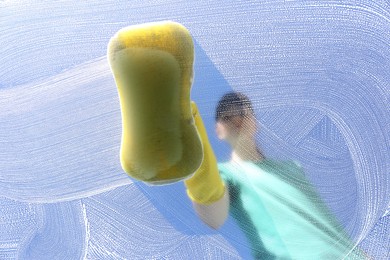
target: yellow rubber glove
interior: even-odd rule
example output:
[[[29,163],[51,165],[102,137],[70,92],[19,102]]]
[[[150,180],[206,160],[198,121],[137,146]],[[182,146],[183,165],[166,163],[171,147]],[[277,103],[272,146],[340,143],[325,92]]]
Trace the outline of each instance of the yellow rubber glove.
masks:
[[[190,100],[190,92],[193,74],[194,48],[192,37],[187,29],[179,23],[165,21],[127,27],[118,31],[108,44],[108,59],[118,90],[120,101],[122,117],[122,138],[120,155],[122,168],[133,178],[152,184],[164,184],[178,181],[188,177],[200,166],[203,155],[202,145],[192,118]]]
[[[205,128],[201,117],[196,106],[195,102],[191,102],[192,112],[195,122],[197,128],[202,140],[204,154],[203,161],[199,168],[192,177],[184,181],[185,185],[187,189],[187,193],[191,200],[199,204],[207,205],[217,201],[221,199],[225,192],[225,187],[223,182],[220,176],[217,165],[217,161],[211,146],[208,139],[207,133]]]

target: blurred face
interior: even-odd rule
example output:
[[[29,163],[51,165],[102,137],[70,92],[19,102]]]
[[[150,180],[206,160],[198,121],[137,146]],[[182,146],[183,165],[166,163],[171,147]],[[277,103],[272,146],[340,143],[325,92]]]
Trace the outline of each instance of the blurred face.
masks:
[[[236,142],[240,138],[244,137],[246,139],[255,139],[255,135],[257,130],[256,118],[252,110],[246,107],[240,114],[228,113],[219,120],[216,124],[216,133],[219,139],[228,141],[229,142]]]

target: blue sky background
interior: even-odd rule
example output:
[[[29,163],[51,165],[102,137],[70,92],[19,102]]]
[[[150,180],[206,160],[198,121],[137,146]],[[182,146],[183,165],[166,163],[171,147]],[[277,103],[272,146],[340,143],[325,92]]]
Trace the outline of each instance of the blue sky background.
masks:
[[[220,161],[228,160],[229,148],[214,137],[214,111],[216,103],[223,93],[234,89],[245,93],[253,100],[260,130],[258,137],[259,145],[270,158],[299,160],[308,177],[352,238],[377,259],[390,259],[390,160],[389,156],[390,38],[390,4],[386,1],[182,1],[175,0],[167,1],[24,1],[2,0],[0,6],[0,259],[246,259],[251,255],[246,240],[231,218],[219,231],[212,231],[202,224],[195,215],[181,183],[160,187],[151,187],[128,178],[119,166],[119,152],[121,124],[119,105],[116,88],[105,56],[108,40],[122,27],[150,21],[173,20],[184,24],[194,36],[196,50],[195,77],[191,98],[197,102],[208,131],[211,142]]]

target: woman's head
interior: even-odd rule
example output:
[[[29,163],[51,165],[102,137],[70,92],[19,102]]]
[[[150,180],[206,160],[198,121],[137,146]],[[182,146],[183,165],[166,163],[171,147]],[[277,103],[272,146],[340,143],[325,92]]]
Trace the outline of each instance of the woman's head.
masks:
[[[239,137],[245,136],[246,137],[254,138],[256,131],[256,121],[253,108],[251,102],[247,96],[241,93],[237,92],[229,92],[222,97],[219,101],[216,108],[215,118],[216,122],[216,131],[218,138],[222,140],[226,140],[231,143],[235,141]]]
[[[237,92],[229,92],[222,96],[217,105],[216,109],[215,118],[216,122],[229,120],[233,116],[244,116],[248,112],[253,113],[253,108],[251,102],[247,96],[241,93]]]

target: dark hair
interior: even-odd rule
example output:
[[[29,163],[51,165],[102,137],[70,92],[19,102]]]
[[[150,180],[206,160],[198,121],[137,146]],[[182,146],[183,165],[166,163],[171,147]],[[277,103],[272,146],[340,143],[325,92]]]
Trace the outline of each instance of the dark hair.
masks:
[[[223,120],[227,120],[230,118],[228,117],[237,116],[244,116],[245,114],[246,109],[249,109],[253,114],[253,109],[252,104],[248,97],[245,95],[241,93],[237,92],[229,92],[222,96],[222,97],[219,101],[216,108],[215,119],[216,121]]]

